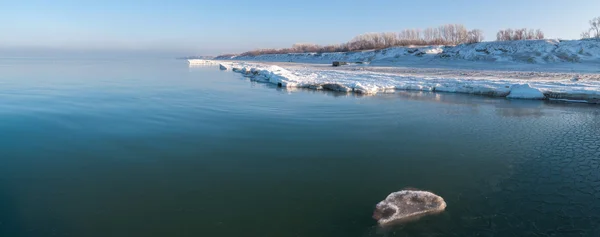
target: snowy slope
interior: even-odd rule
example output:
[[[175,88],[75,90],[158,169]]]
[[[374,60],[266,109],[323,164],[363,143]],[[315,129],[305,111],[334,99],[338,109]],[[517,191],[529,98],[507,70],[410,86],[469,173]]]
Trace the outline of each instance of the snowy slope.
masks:
[[[411,60],[418,62],[422,61],[433,62],[437,61],[442,62],[456,60],[486,62],[501,62],[535,64],[558,63],[572,63],[583,62],[600,64],[600,40],[572,40],[568,41],[550,40],[523,40],[521,41],[487,42],[449,46],[401,47],[355,52],[329,53],[272,54],[255,56],[243,56],[217,57],[216,60],[235,60],[258,61],[285,62],[330,63],[334,61],[361,62],[391,62]]]
[[[393,92],[397,90],[410,90],[461,93],[505,97],[511,99],[554,99],[593,103],[600,103],[600,81],[594,80],[525,80],[494,78],[477,79],[473,78],[422,76],[382,73],[369,71],[327,70],[318,70],[308,67],[282,67],[269,64],[234,62],[222,62],[219,67],[224,70],[231,70],[245,75],[256,81],[274,84],[283,87],[293,87],[370,94]]]
[[[497,61],[531,63],[577,62],[592,61],[599,62],[600,58],[600,41],[594,40],[573,40],[569,41],[547,40],[524,40],[520,41],[485,42],[467,45],[462,45],[447,48],[441,56],[443,57],[456,58],[474,61]]]

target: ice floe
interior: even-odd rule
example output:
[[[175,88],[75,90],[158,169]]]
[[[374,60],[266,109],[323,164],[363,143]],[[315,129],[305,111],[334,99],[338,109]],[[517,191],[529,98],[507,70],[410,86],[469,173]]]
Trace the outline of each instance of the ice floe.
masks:
[[[424,216],[439,213],[444,211],[447,205],[443,198],[431,192],[416,190],[403,190],[389,194],[383,201],[382,201],[377,204],[372,218],[376,219],[379,225],[384,226],[415,220]]]

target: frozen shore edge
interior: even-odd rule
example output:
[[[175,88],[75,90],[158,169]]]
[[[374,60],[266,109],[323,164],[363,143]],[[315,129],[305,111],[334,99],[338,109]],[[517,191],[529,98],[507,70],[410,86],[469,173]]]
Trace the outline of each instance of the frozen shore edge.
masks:
[[[391,74],[368,72],[345,72],[334,70],[316,70],[308,68],[294,68],[286,69],[278,66],[258,63],[234,62],[203,60],[190,60],[190,66],[205,65],[219,66],[220,70],[228,70],[242,74],[254,81],[274,84],[280,87],[349,92],[371,95],[379,93],[389,93],[399,90],[459,93],[500,97],[512,99],[557,100],[569,102],[600,104],[600,82],[594,81],[552,80],[481,79],[471,79],[406,76]]]

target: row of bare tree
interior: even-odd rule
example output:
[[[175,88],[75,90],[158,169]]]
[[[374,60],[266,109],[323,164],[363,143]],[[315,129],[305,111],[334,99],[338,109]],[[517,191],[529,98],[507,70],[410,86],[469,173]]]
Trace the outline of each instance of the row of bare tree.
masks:
[[[498,31],[496,38],[497,41],[501,41],[524,40],[529,40],[544,39],[544,33],[539,29],[536,30],[532,29],[523,28],[519,29],[509,29],[511,28],[503,30]]]
[[[455,45],[467,43],[475,43],[484,41],[483,33],[480,29],[468,30],[464,25],[458,24],[449,24],[433,28],[428,28],[424,30],[418,29],[409,29],[396,33],[389,32],[385,33],[369,33],[357,36],[348,42],[341,44],[323,46],[309,43],[295,44],[290,48],[278,49],[261,49],[242,53],[241,56],[255,56],[265,54],[305,53],[312,52],[320,53],[329,52],[343,52],[364,50],[379,49],[400,46],[449,45]],[[528,40],[545,39],[544,33],[539,29],[536,30],[527,28],[515,29],[510,29],[499,30],[496,36],[496,41]],[[600,39],[600,16],[589,21],[590,28],[581,34],[581,38],[596,38]]]
[[[370,49],[378,49],[399,46],[406,46],[413,45],[417,46],[428,45],[455,45],[465,43],[474,43],[483,41],[483,31],[476,29],[469,31],[463,25],[457,24],[450,24],[434,28],[428,28],[424,30],[418,29],[410,29],[404,30],[398,33],[369,33],[357,36],[351,40],[346,45],[350,51]]]
[[[355,37],[345,44],[327,45],[323,46],[309,43],[295,44],[290,48],[278,49],[261,49],[242,53],[241,56],[255,56],[265,54],[307,53],[312,52],[322,53],[327,52],[343,52],[364,50],[379,49],[401,46],[448,45],[454,45],[466,43],[474,43],[484,41],[483,33],[480,29],[469,30],[464,26],[460,24],[449,24],[433,28],[428,28],[424,30],[418,29],[410,29],[404,30],[398,33],[389,32],[383,33],[369,33],[360,35]]]

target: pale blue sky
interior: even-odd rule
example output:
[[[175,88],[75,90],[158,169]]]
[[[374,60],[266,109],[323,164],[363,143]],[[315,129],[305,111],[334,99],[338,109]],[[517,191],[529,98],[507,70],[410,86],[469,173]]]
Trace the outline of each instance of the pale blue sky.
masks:
[[[449,23],[460,23],[470,28],[483,29],[487,40],[493,39],[498,29],[510,27],[541,28],[549,38],[577,39],[580,33],[587,28],[587,20],[600,15],[600,0],[452,0],[414,0],[410,1],[390,0],[386,1],[322,0],[289,1],[277,0],[256,0],[250,1],[236,0],[220,1],[188,0],[152,1],[112,0],[97,1],[71,0],[0,0],[0,48],[18,50],[50,49],[55,50],[124,50],[165,52],[175,55],[214,54],[233,52],[266,47],[286,47],[296,42],[310,42],[324,44],[345,42],[358,34],[369,32],[399,31],[406,28],[422,28]]]

